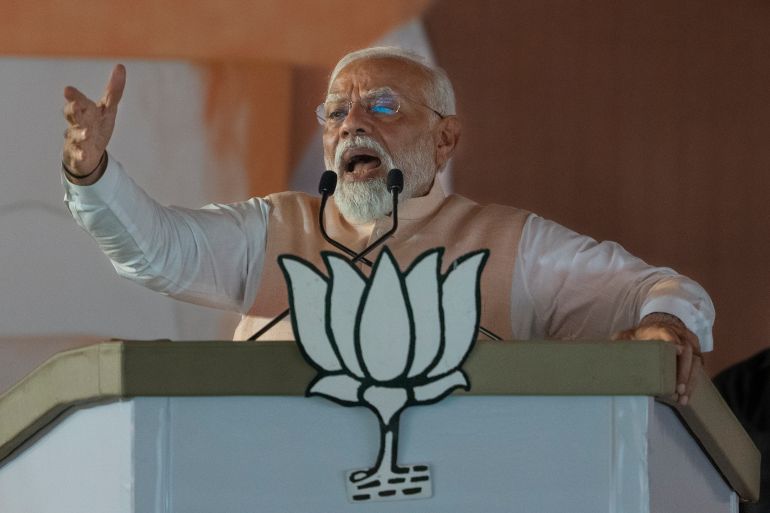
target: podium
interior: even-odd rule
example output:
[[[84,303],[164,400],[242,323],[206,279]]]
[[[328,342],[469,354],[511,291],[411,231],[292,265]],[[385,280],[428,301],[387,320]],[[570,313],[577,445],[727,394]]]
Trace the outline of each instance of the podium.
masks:
[[[3,513],[92,512],[127,513],[196,512],[514,512],[735,512],[739,500],[757,500],[759,487],[759,453],[704,373],[699,374],[690,403],[682,408],[666,400],[675,389],[675,349],[663,342],[479,342],[464,365],[472,387],[432,405],[409,408],[402,414],[399,462],[427,465],[432,469],[433,497],[420,500],[358,504],[347,501],[344,478],[347,471],[372,465],[379,443],[376,417],[366,408],[347,408],[303,393],[315,374],[292,343],[113,341],[58,353],[0,396],[0,509]]]

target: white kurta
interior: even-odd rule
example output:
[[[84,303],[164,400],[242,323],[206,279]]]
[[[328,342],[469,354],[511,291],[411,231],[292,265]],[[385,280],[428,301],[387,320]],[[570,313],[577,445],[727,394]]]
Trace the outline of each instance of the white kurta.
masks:
[[[214,204],[195,210],[159,205],[131,180],[115,159],[111,159],[103,177],[93,186],[77,186],[63,179],[66,203],[79,225],[90,233],[110,259],[119,274],[149,288],[184,301],[244,313],[253,305],[264,262],[270,206],[259,197],[229,205]],[[704,290],[696,283],[670,269],[649,266],[613,242],[599,242],[535,215],[530,215],[524,226],[513,271],[511,294],[511,326],[514,339],[547,338],[609,338],[613,333],[633,326],[644,316],[653,312],[667,312],[679,318],[698,336],[703,351],[712,350],[713,304]],[[421,197],[405,201],[405,207],[420,202]]]

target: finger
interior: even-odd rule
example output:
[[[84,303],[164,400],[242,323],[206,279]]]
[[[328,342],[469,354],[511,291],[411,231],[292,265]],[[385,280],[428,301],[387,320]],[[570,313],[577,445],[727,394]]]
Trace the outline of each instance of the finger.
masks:
[[[692,354],[690,369],[685,388],[684,397],[679,400],[680,405],[686,405],[688,402],[694,388],[695,376],[699,368],[702,368],[703,363],[701,357],[700,346],[698,338],[694,333],[689,330],[685,330],[683,337],[685,345]],[[686,350],[682,349],[684,353]]]
[[[121,64],[117,64],[114,68],[111,74],[100,103],[101,103],[108,109],[115,110],[122,97],[126,81],[126,68]]]
[[[677,393],[682,394],[686,394],[692,370],[693,352],[691,347],[684,344],[682,354],[677,357]]]
[[[695,355],[700,356],[701,354],[701,350],[699,340],[697,336],[693,332],[688,329],[684,334],[684,341],[692,348]]]
[[[86,103],[90,102],[93,103],[90,99],[76,88],[72,86],[66,86],[64,89],[64,95],[65,99],[69,102],[77,102]]]
[[[695,386],[696,374],[702,366],[702,361],[700,357],[694,356],[692,362],[691,371],[688,380],[685,393],[679,398],[679,404],[683,406],[687,404],[692,396]]]
[[[701,359],[695,356],[694,355],[692,362],[691,371],[689,376],[683,393],[677,394],[678,396],[677,401],[679,405],[684,406],[688,404],[692,395],[694,387],[694,379],[696,370],[701,364]]]

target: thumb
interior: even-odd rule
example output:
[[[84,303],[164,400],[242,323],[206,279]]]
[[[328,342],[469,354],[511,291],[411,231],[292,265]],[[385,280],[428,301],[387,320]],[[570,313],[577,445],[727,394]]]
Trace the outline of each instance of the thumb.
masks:
[[[115,110],[122,97],[126,81],[126,68],[121,64],[117,64],[113,69],[103,95],[101,102],[108,109]]]

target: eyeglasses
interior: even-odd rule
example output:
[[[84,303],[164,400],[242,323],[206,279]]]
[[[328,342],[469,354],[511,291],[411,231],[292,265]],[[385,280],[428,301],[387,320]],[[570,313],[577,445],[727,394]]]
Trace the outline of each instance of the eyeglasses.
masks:
[[[345,98],[330,100],[320,104],[315,111],[318,121],[322,126],[331,127],[339,126],[346,118],[355,103],[359,103],[367,113],[378,118],[388,118],[396,115],[400,110],[403,100],[428,109],[444,120],[445,115],[424,104],[404,96],[391,93],[374,93],[363,97],[357,101]]]

